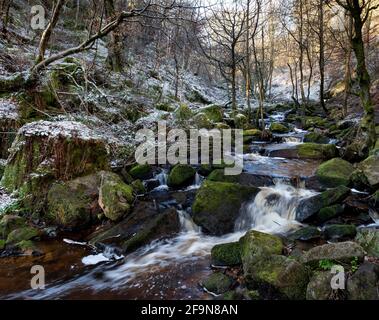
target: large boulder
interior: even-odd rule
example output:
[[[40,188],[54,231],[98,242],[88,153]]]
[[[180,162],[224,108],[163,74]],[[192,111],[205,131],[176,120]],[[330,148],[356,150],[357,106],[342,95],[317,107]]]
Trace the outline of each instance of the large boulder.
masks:
[[[372,263],[364,262],[358,269],[348,280],[347,283],[348,298],[351,300],[379,300],[379,266]]]
[[[338,150],[335,145],[331,144],[306,143],[302,143],[304,144],[300,144],[297,148],[297,154],[299,158],[312,159],[319,159],[326,160],[338,157]]]
[[[201,114],[202,113],[205,114],[208,119],[213,122],[222,122],[223,118],[223,110],[221,106],[213,105],[209,105],[199,110]]]
[[[355,237],[357,232],[355,227],[354,225],[344,224],[333,224],[325,226],[324,231],[324,235],[326,239],[335,240],[347,239],[351,239]]]
[[[332,243],[319,246],[315,247],[304,253],[302,258],[303,262],[312,266],[318,266],[319,261],[324,260],[328,260],[337,261],[341,263],[345,262],[349,263],[356,258],[360,261],[362,261],[365,255],[364,249],[355,242],[348,241],[346,242]]]
[[[379,186],[379,155],[372,155],[360,163],[359,162],[357,170],[353,172],[352,180],[355,186],[360,187],[367,187],[376,190]]]
[[[308,241],[318,239],[321,237],[321,232],[317,227],[309,226],[307,227],[301,228],[297,230],[289,236],[289,239],[292,240]]]
[[[240,246],[240,242],[234,242],[230,243],[226,243],[217,245],[212,248],[211,253],[211,257],[212,265],[219,266],[232,266],[241,264]]]
[[[373,256],[379,258],[379,229],[369,228],[359,228],[357,232],[357,234],[355,240],[359,245],[361,245],[368,255]]]
[[[329,140],[329,138],[320,133],[315,132],[312,132],[308,133],[304,136],[304,140],[302,141],[306,142],[322,144],[328,144]]]
[[[160,239],[174,235],[180,230],[180,222],[176,210],[172,208],[160,211],[153,201],[142,201],[136,203],[131,213],[122,221],[114,225],[106,225],[104,226],[88,237],[89,243],[98,247],[104,247],[104,245],[111,245],[120,248],[121,251],[127,252],[131,252],[146,244],[150,243],[151,241]]]
[[[310,281],[307,286],[306,297],[307,300],[327,300],[331,299],[333,291],[331,287],[331,280],[333,276],[333,274],[329,271],[323,271],[321,272],[317,272],[311,277]]]
[[[139,179],[143,180],[152,178],[153,174],[151,166],[148,164],[136,164],[130,169],[129,174],[135,179]]]
[[[109,167],[106,146],[103,140],[93,131],[83,124],[77,122],[67,121],[52,122],[48,121],[38,121],[27,124],[20,128],[10,150],[10,155],[0,184],[9,192],[18,191],[20,196],[28,196],[27,206],[35,210],[40,209],[44,198],[52,183],[57,180],[67,181],[76,177],[92,173]]]
[[[131,212],[131,206],[134,200],[133,191],[132,187],[124,183],[119,176],[111,172],[101,171],[95,174],[77,178],[66,182],[54,183],[50,189],[47,196],[47,208],[44,218],[49,222],[70,228],[78,227],[87,225],[98,220],[99,216],[103,215],[110,220],[115,221]]]
[[[316,175],[319,181],[325,186],[330,188],[332,187],[336,187],[341,185],[346,186],[349,184],[350,178],[354,170],[353,165],[346,161],[340,158],[334,158],[330,160],[321,164],[317,170]]]
[[[191,183],[194,179],[196,172],[196,170],[190,166],[185,164],[178,164],[172,168],[168,177],[168,185],[171,187],[179,187],[187,185]]]
[[[333,189],[330,189],[321,193],[305,199],[301,200],[296,210],[296,220],[301,222],[311,217],[320,211],[322,208],[330,206],[345,199],[350,193],[350,189],[344,186],[340,186]]]
[[[239,184],[220,182],[205,181],[197,193],[192,208],[194,222],[198,225],[201,226],[204,232],[215,235],[221,235],[233,231],[235,221],[239,214],[240,208],[243,202],[254,199],[255,195],[259,192],[258,188],[239,185]]]
[[[333,218],[334,218],[340,214],[344,211],[344,206],[340,204],[336,204],[326,207],[322,208],[318,213],[317,216],[317,220],[320,222],[324,222]]]
[[[245,280],[250,288],[261,290],[265,294],[269,296],[278,296],[293,299],[305,299],[305,294],[306,286],[308,282],[309,273],[306,267],[294,260],[281,255],[284,247],[282,240],[276,236],[252,230],[248,232],[239,240],[241,248],[241,258],[243,266]]]
[[[289,128],[282,124],[278,123],[272,123],[270,126],[270,131],[274,133],[287,133],[291,130]]]
[[[26,219],[22,217],[15,215],[5,215],[1,218],[0,223],[0,239],[6,239],[9,233],[16,229],[26,226]]]

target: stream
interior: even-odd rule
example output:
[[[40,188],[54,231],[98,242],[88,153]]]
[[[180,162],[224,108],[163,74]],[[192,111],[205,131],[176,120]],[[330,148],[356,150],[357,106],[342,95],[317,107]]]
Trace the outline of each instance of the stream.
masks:
[[[272,151],[289,149],[302,142],[305,131],[299,130],[281,137],[283,142],[268,144],[259,141],[251,143],[251,153],[244,154],[244,172],[251,175],[268,176],[276,183],[269,187],[263,187],[254,200],[243,205],[233,233],[219,237],[205,235],[193,222],[189,214],[184,210],[177,210],[182,230],[175,237],[154,242],[124,257],[116,254],[110,246],[102,252],[95,252],[83,242],[66,240],[47,243],[42,257],[24,258],[5,258],[0,268],[0,297],[7,299],[212,299],[211,295],[205,292],[199,283],[212,272],[210,264],[210,251],[215,244],[237,241],[247,230],[254,229],[268,233],[285,234],[301,226],[295,219],[295,210],[300,200],[314,195],[315,191],[305,189],[302,181],[313,174],[320,163],[314,160],[289,159],[277,156],[271,156]],[[44,265],[46,272],[46,288],[42,290],[29,290],[30,268],[34,264]],[[168,193],[167,180],[167,171],[163,170],[155,177],[161,184],[149,193],[152,197]],[[197,174],[193,185],[180,192],[187,192],[199,188],[204,178]],[[299,177],[299,184],[293,187],[288,181],[293,177]],[[17,283],[13,281],[17,277]]]

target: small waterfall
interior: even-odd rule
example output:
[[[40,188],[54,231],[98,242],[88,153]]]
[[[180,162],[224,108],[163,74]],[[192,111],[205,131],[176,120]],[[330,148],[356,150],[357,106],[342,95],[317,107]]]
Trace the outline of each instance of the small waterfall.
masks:
[[[185,189],[187,190],[191,190],[200,188],[201,185],[204,179],[204,177],[203,177],[196,172],[194,179],[194,183]]]
[[[254,201],[247,204],[241,209],[241,214],[236,222],[235,229],[239,231],[253,229],[264,232],[271,233],[285,233],[300,226],[301,224],[295,220],[295,212],[300,200],[309,197],[315,193],[308,190],[295,188],[289,185],[279,183],[273,187],[266,187],[262,188],[255,198]]]
[[[283,137],[284,142],[290,144],[298,144],[302,143],[303,138],[298,136],[286,136],[288,137]]]
[[[163,170],[158,174],[156,175],[156,179],[159,181],[161,186],[167,186],[168,175],[166,170],[165,169],[161,169]]]
[[[182,210],[177,210],[178,214],[182,232],[194,232],[199,233],[201,232],[200,227],[195,224],[190,216],[186,211]]]

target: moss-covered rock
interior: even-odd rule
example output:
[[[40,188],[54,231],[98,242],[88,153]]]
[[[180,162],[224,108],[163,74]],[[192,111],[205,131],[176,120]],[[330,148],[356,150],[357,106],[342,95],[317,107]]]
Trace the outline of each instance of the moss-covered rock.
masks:
[[[181,104],[175,111],[175,113],[174,113],[177,120],[181,122],[182,121],[187,121],[193,117],[193,113],[191,109],[185,104]]]
[[[202,113],[205,114],[208,119],[213,122],[222,122],[223,118],[223,109],[221,106],[215,105],[210,105],[208,106],[200,109],[201,114]]]
[[[205,113],[197,113],[193,118],[194,122],[198,129],[211,129],[213,126],[213,124],[209,119]]]
[[[26,219],[22,217],[15,215],[4,215],[0,221],[0,239],[6,239],[9,233],[16,229],[26,226]]]
[[[126,214],[130,213],[133,201],[134,201],[133,188],[122,181],[120,177],[115,174],[108,172],[102,172],[101,175],[101,182],[99,190],[99,196],[98,200],[99,204],[103,211],[105,217],[113,221],[116,221],[122,218]]]
[[[24,227],[22,228],[16,229],[9,233],[6,242],[8,244],[15,244],[21,241],[26,240],[30,240],[39,236],[39,230],[33,227]]]
[[[6,164],[6,160],[2,159],[0,159],[0,182],[3,175],[5,168]]]
[[[220,235],[233,231],[234,223],[239,214],[240,207],[244,201],[250,200],[254,199],[255,195],[259,192],[258,188],[244,186],[232,183],[221,182],[205,181],[197,193],[192,208],[194,222],[198,225],[202,227],[205,232],[216,235]]]
[[[216,272],[216,273],[211,274],[208,278],[204,280],[202,284],[205,289],[215,294],[221,294],[226,292],[230,289],[233,284],[233,279],[226,275],[220,272]]]
[[[317,215],[317,220],[320,222],[324,222],[333,218],[337,216],[343,212],[345,210],[344,209],[343,205],[339,204],[336,204],[331,206],[325,207],[321,209],[320,210]]]
[[[333,188],[316,195],[312,196],[312,197],[301,200],[299,204],[296,209],[296,219],[301,222],[311,217],[317,213],[323,208],[328,207],[337,203],[345,199],[350,193],[350,189],[344,186],[338,186],[340,187]]]
[[[234,118],[235,128],[242,129],[248,129],[249,125],[249,123],[248,118],[243,114],[239,113],[234,116]]]
[[[6,240],[0,239],[0,251],[4,250],[6,245]]]
[[[359,187],[366,187],[376,190],[379,186],[379,155],[373,155],[358,164],[357,170],[353,172],[352,180],[353,184]]]
[[[52,122],[46,121],[38,121],[23,126],[19,131],[11,149],[11,153],[0,184],[9,192],[17,191],[22,198],[28,197],[24,201],[31,210],[40,210],[43,205],[44,198],[52,183],[56,180],[66,181],[76,177],[98,171],[109,167],[106,147],[102,139],[86,126],[80,123],[69,121]]]
[[[289,128],[282,124],[278,123],[272,123],[270,126],[270,131],[274,133],[287,133],[291,130]]]
[[[174,111],[174,107],[172,106],[168,103],[160,103],[155,106],[157,110],[168,112],[172,112]]]
[[[343,225],[334,224],[333,225],[329,225],[325,226],[324,231],[324,236],[328,239],[336,240],[345,239],[351,239],[355,237],[357,232],[356,231],[356,227],[353,225],[349,225],[341,224]]]
[[[305,120],[304,129],[308,129],[312,127],[323,128],[327,127],[328,123],[328,120],[324,118],[316,116],[307,116]]]
[[[146,189],[142,181],[138,179],[133,181],[130,184],[133,189],[134,193],[138,194],[142,194],[146,193]]]
[[[314,143],[323,144],[328,144],[329,140],[329,138],[319,133],[315,132],[309,132],[311,133],[307,133],[304,137],[304,142]]]
[[[19,113],[19,106],[14,100],[4,98],[0,98],[0,159],[5,159],[8,157],[9,153],[8,149],[10,148],[16,136],[16,134],[21,125],[21,121]],[[0,179],[2,169],[0,163]]]
[[[221,182],[238,183],[239,179],[239,175],[225,175],[225,170],[223,169],[216,169],[212,171],[207,178],[208,180],[217,182]]]
[[[229,243],[221,244],[217,245],[212,248],[211,253],[212,265],[219,266],[232,266],[241,264],[240,247],[240,246],[239,242],[231,242],[233,243]]]
[[[365,252],[363,248],[355,242],[348,241],[346,242],[332,243],[319,246],[315,247],[304,253],[303,258],[303,262],[314,267],[318,267],[319,261],[324,260],[338,261],[341,263],[345,262],[350,263],[352,259],[356,258],[360,261],[362,261],[365,255]]]
[[[379,269],[378,265],[368,262],[364,262],[358,269],[347,281],[347,285],[348,297],[351,300],[379,300],[378,282],[379,280]]]
[[[152,178],[152,174],[153,175],[151,166],[148,164],[137,164],[133,166],[129,172],[129,173],[133,178],[143,180]]]
[[[297,230],[288,237],[292,240],[296,240],[307,241],[317,239],[321,237],[321,233],[319,229],[316,227],[308,226],[310,227],[305,227],[298,230]]]
[[[354,170],[353,165],[346,161],[340,158],[334,158],[330,160],[321,164],[317,170],[316,175],[318,179],[324,186],[329,187],[335,187],[341,185],[346,186],[349,184],[350,178]]]
[[[332,289],[330,284],[332,279],[333,275],[330,271],[323,271],[321,272],[317,272],[311,277],[310,281],[307,286],[306,297],[307,300],[326,300],[331,299],[332,293]]]
[[[169,174],[168,179],[168,185],[171,187],[179,187],[184,186],[190,184],[193,180],[195,176],[196,172],[196,170],[190,166],[185,164],[177,164],[177,165],[173,167]]]
[[[379,258],[379,231],[378,229],[368,228],[362,228],[358,229],[357,234],[355,240],[368,254],[368,255],[373,256]]]
[[[331,144],[327,144],[307,143],[303,143],[298,146],[298,157],[300,158],[313,159],[321,159],[326,160],[338,157],[338,151],[335,145]]]

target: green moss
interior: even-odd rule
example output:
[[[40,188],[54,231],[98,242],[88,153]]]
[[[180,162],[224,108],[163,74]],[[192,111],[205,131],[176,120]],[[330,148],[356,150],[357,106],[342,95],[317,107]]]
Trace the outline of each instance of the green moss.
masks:
[[[324,235],[325,235],[327,239],[331,239],[350,238],[354,238],[356,234],[356,227],[353,225],[339,225],[335,224],[333,225],[327,225],[324,229]]]
[[[338,156],[338,151],[335,145],[331,144],[325,144],[307,143],[303,143],[298,146],[298,155],[300,158],[317,159],[323,159],[327,160],[335,157]]]
[[[156,107],[157,110],[168,112],[173,112],[174,110],[174,108],[168,103],[159,103],[161,104],[157,104]]]
[[[221,294],[227,292],[231,287],[233,283],[233,279],[232,279],[226,275],[220,272],[216,272],[218,273],[214,273],[207,278],[203,283],[203,286],[209,291],[216,294]]]
[[[223,169],[214,169],[210,174],[207,179],[211,181],[221,182],[238,183],[239,179],[239,175],[225,175],[225,170]]]
[[[117,221],[130,212],[132,204],[134,200],[133,192],[133,188],[125,183],[115,174],[109,173],[102,175],[102,180],[99,192],[99,203],[104,213],[105,217],[113,221]]]
[[[185,104],[181,104],[177,109],[175,112],[175,116],[179,121],[183,121],[191,119],[193,117],[193,113],[191,109]]]
[[[131,185],[133,189],[136,194],[142,194],[146,193],[146,190],[144,185],[141,180],[137,179],[139,180],[136,180],[132,182],[131,181]]]
[[[230,243],[227,243],[214,246],[211,251],[212,264],[218,266],[232,266],[236,265],[241,264],[240,247],[240,246],[239,242],[234,242]]]
[[[178,164],[172,168],[168,177],[168,185],[171,187],[179,187],[189,183],[191,183],[195,176],[196,172],[196,170],[190,166],[185,164]]]
[[[321,237],[321,232],[317,229],[319,228],[315,227],[309,226],[310,227],[305,227],[298,230],[291,234],[289,238],[292,240],[296,240],[307,241],[319,238]]]
[[[26,219],[15,215],[4,215],[0,221],[0,238],[2,239],[6,239],[9,233],[14,230],[22,227],[26,225]]]
[[[266,255],[275,254],[280,255],[283,250],[283,243],[281,239],[277,236],[268,234],[253,230],[247,232],[244,236],[240,238],[239,242],[241,250],[241,256],[243,261],[257,255]]]
[[[136,164],[129,172],[129,173],[133,178],[142,180],[150,178],[152,174],[152,169],[150,165],[148,164]]]
[[[322,163],[316,171],[316,175],[320,182],[327,187],[333,187],[341,185],[346,186],[349,184],[350,178],[355,168],[348,162],[340,158],[335,158],[323,163]]]
[[[24,227],[22,228],[16,229],[14,230],[8,235],[6,243],[9,244],[14,244],[24,240],[30,240],[37,237],[39,234],[38,230],[32,227]]]
[[[349,190],[351,189],[344,186],[338,186],[338,187],[328,190],[325,191],[321,193],[321,202],[322,208],[327,207],[340,201],[344,199],[351,191]]]
[[[19,242],[18,241],[15,246],[23,251],[34,250],[35,250],[36,247],[32,240],[23,240]]]
[[[249,123],[248,119],[245,115],[241,114],[236,114],[234,117],[235,128],[242,129],[248,129],[249,127]]]
[[[215,122],[222,122],[223,118],[223,111],[221,106],[213,105],[211,105],[200,109],[200,112],[205,114],[210,121]]]
[[[193,119],[194,119],[194,123],[196,124],[197,128],[202,129],[209,129],[213,128],[213,125],[211,121],[210,121],[205,113],[199,113],[195,115]]]
[[[218,122],[214,124],[214,127],[221,130],[224,129],[230,129],[230,126],[227,124],[222,122]]]
[[[327,207],[322,208],[317,215],[317,217],[320,222],[324,222],[331,219],[335,217],[339,214],[343,212],[344,210],[343,206],[339,204],[335,204],[335,205]]]
[[[309,133],[304,136],[304,142],[309,142],[313,143],[326,144],[329,142],[329,138],[326,137],[321,134],[314,132],[310,133]]]
[[[4,240],[0,240],[0,251],[5,249],[6,241]]]
[[[270,126],[270,131],[276,133],[286,133],[290,131],[286,126],[279,123],[272,123]]]
[[[247,129],[249,130],[244,130],[243,133],[244,138],[246,136],[251,136],[259,138],[262,136],[262,131],[258,129]]]
[[[328,123],[327,119],[316,116],[312,117],[306,117],[305,123],[304,125],[304,129],[308,129],[312,127],[324,128],[326,127]]]
[[[379,232],[377,229],[363,228],[359,228],[355,240],[358,244],[362,246],[369,256],[371,256],[379,258]]]

